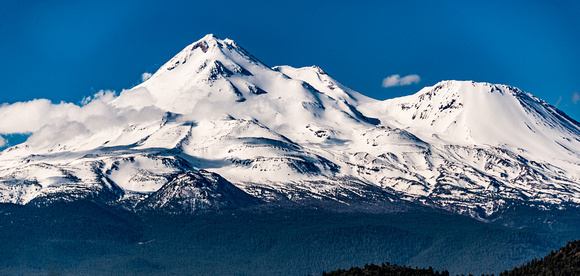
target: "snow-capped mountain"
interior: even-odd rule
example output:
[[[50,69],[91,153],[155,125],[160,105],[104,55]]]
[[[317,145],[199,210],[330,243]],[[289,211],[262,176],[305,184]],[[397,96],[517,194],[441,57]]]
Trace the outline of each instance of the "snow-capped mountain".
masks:
[[[165,210],[176,213],[274,203],[319,204],[327,202],[349,205],[401,201],[416,202],[484,218],[515,202],[548,209],[567,203],[576,206],[580,203],[580,124],[544,101],[513,87],[466,81],[444,81],[410,96],[383,101],[374,100],[344,86],[316,66],[296,69],[289,66],[268,67],[233,41],[209,35],[186,47],[143,83],[114,97],[104,97],[78,108],[87,115],[81,118],[47,125],[36,132],[24,143],[0,152],[0,201],[22,204],[48,204],[53,201],[86,198],[137,210]],[[106,110],[107,116],[95,116],[98,110]]]

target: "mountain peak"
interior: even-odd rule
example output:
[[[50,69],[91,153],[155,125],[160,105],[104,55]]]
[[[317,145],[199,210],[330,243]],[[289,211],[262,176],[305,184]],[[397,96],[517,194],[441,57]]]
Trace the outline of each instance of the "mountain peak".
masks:
[[[190,51],[194,51],[199,48],[200,49],[205,53],[211,48],[212,49],[219,49],[223,48],[225,44],[229,44],[234,41],[228,39],[224,40],[223,40],[219,38],[213,34],[207,34],[201,39],[195,42],[190,45],[191,46]],[[189,46],[184,49],[185,50],[189,48]]]
[[[333,119],[342,118],[350,122],[377,122],[366,117],[355,109],[359,100],[367,100],[362,96],[341,85],[317,66],[296,69],[288,66],[281,68],[270,68],[259,61],[231,39],[220,39],[211,33],[186,47],[158,70],[150,79],[138,86],[122,94],[117,100],[118,106],[135,106],[134,96],[148,99],[147,103],[168,111],[183,114],[194,113],[201,118],[206,118],[226,114],[239,118],[256,118],[262,121],[277,121],[281,114],[288,114],[301,119],[290,122],[281,121],[276,123],[276,127],[292,125],[291,129],[305,131],[305,126],[314,121],[325,122],[325,114],[335,113]],[[198,112],[204,109],[212,112]],[[332,108],[327,110],[325,104]]]
[[[219,38],[215,35],[211,33],[208,34],[206,34],[201,40],[200,38],[200,42],[202,40],[206,41],[211,40],[218,40]]]
[[[121,94],[110,102],[96,101],[67,113],[80,115],[70,119],[55,118],[53,123],[37,132],[23,145],[4,151],[0,156],[0,202],[42,202],[56,198],[98,198],[144,208],[178,210],[185,208],[192,210],[246,206],[256,198],[261,202],[311,202],[328,200],[349,204],[356,201],[373,202],[393,195],[403,200],[421,202],[425,199],[440,207],[485,217],[499,210],[504,203],[519,199],[541,206],[568,202],[580,205],[580,165],[580,125],[550,105],[514,87],[469,81],[444,81],[423,89],[414,95],[385,101],[370,99],[341,84],[318,67],[293,68],[289,66],[269,67],[260,62],[235,42],[210,34],[184,48],[145,82]]]
[[[235,64],[233,67],[243,67],[249,63],[268,68],[267,66],[258,60],[234,41],[230,39],[221,39],[213,34],[209,34],[187,46],[166,63],[153,75],[152,80],[157,76],[173,70],[177,68],[182,68],[187,67],[191,73],[198,72],[200,67],[202,67],[209,62],[216,60],[226,65]],[[185,65],[187,63],[190,65]]]
[[[549,156],[562,151],[566,152],[574,146],[563,146],[574,140],[574,137],[580,134],[580,124],[570,118],[549,104],[515,87],[504,85],[470,81],[442,81],[430,87],[425,87],[414,95],[388,100],[385,109],[393,119],[401,125],[413,128],[417,132],[423,133],[422,137],[434,137],[442,140],[446,143],[463,144],[483,144],[504,147],[509,144],[516,150],[523,150]]]

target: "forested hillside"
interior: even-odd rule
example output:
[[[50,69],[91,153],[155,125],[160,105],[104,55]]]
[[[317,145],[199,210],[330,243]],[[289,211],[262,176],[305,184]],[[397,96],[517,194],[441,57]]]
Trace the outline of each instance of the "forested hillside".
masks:
[[[555,252],[552,252],[547,256],[540,260],[534,259],[530,262],[514,269],[510,271],[506,271],[500,274],[500,276],[509,276],[538,275],[563,276],[580,275],[580,240],[570,242],[564,247]]]
[[[188,215],[172,215],[153,213],[136,214],[87,201],[80,201],[72,203],[59,203],[40,208],[28,205],[0,204],[0,275],[47,275],[52,272],[68,275],[262,275],[317,275],[339,268],[362,267],[367,263],[388,262],[414,268],[432,266],[434,271],[448,270],[450,275],[467,274],[498,273],[549,254],[550,250],[565,245],[567,240],[578,236],[577,232],[570,230],[515,229],[477,221],[467,217],[426,209],[384,214],[333,212],[309,208],[229,210]],[[574,222],[573,216],[565,221]]]
[[[555,252],[552,251],[549,255],[541,259],[534,259],[530,262],[514,269],[500,273],[500,276],[567,276],[580,275],[580,240],[570,242],[564,247]],[[383,276],[392,275],[403,276],[407,275],[412,276],[450,275],[449,271],[445,270],[439,271],[435,270],[431,267],[427,268],[414,268],[403,266],[392,265],[388,263],[384,263],[379,266],[374,264],[366,265],[362,268],[357,267],[353,267],[347,270],[340,269],[335,271],[322,273],[322,276]]]

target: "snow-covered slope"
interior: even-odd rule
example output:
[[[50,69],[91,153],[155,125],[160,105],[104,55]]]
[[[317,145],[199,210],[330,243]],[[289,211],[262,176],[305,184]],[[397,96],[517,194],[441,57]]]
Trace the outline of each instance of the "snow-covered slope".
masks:
[[[176,213],[181,205],[186,212],[216,208],[234,208],[255,204],[287,203],[310,204],[333,202],[346,205],[401,201],[412,201],[485,218],[514,201],[543,208],[554,208],[555,204],[580,204],[580,124],[545,102],[515,88],[503,85],[457,81],[445,81],[406,97],[383,101],[374,100],[345,87],[316,66],[296,69],[289,66],[268,67],[233,41],[209,35],[186,47],[145,82],[102,103],[123,123],[109,124],[103,118],[89,117],[81,122],[55,123],[34,133],[28,141],[0,153],[0,201],[22,204],[47,204],[53,201],[86,198],[137,210],[165,209]]]

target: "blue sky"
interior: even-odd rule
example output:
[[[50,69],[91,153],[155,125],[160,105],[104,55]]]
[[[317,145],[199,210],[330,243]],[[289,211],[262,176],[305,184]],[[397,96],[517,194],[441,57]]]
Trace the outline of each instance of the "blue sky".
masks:
[[[268,65],[290,65],[296,67],[318,65],[342,83],[373,98],[386,99],[414,93],[421,88],[449,79],[482,81],[516,86],[541,98],[563,110],[576,120],[580,119],[580,74],[580,1],[242,1],[26,1],[4,0],[0,12],[0,103],[11,103],[39,98],[76,103],[102,89],[121,91],[138,83],[144,72],[152,72],[187,45],[211,32],[219,37],[233,39]],[[394,74],[419,76],[420,82],[398,87],[382,87],[383,79]]]

